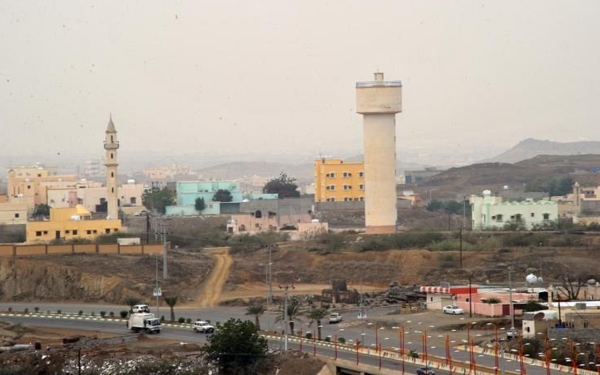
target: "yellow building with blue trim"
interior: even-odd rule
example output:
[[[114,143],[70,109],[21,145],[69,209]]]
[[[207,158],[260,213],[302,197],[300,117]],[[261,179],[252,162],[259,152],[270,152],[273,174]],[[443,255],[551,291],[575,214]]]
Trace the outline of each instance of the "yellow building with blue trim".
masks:
[[[332,159],[323,158],[315,160],[315,202],[363,201],[365,194],[364,162],[345,162],[341,159]]]

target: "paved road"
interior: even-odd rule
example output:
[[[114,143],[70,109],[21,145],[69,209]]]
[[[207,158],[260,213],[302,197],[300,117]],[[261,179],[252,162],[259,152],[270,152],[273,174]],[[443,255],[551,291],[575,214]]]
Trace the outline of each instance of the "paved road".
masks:
[[[339,325],[323,322],[322,329],[322,337],[343,337],[350,342],[359,339],[363,344],[374,348],[376,340],[374,326],[365,325],[355,326],[356,316],[352,314],[344,314],[344,324]],[[79,311],[88,314],[93,311],[98,315],[100,311],[114,311],[118,317],[118,312],[127,308],[123,306],[107,305],[83,305],[35,303],[0,303],[0,310],[5,311],[10,307],[15,311],[22,311],[27,307],[31,313],[37,306],[41,312],[49,311],[54,312],[60,309],[63,313],[70,312],[75,314]],[[187,308],[176,308],[177,316],[183,316],[192,318],[223,322],[232,317],[244,320],[249,319],[253,321],[254,317],[245,315],[245,307]],[[399,324],[405,325],[405,349],[423,353],[423,334],[429,327],[424,322],[407,320],[412,316],[405,316]],[[45,324],[55,324],[60,327],[88,329],[88,328],[117,333],[125,333],[122,324],[86,321],[85,322],[75,321],[69,322],[44,320]],[[433,331],[427,333],[427,349],[429,355],[442,358],[446,358],[446,350],[443,342],[445,335]],[[381,343],[383,347],[395,350],[399,347],[399,328],[387,328],[377,330],[377,341]],[[186,342],[204,342],[205,338],[191,331],[166,327],[163,331],[165,337]],[[261,328],[281,332],[283,329],[282,322],[276,322],[276,313],[267,313],[261,317]],[[493,356],[476,354],[475,360],[478,366],[495,367],[495,360]],[[453,360],[465,362],[469,362],[469,353],[463,350],[452,349],[451,356]],[[519,363],[506,359],[501,364],[506,371],[519,372]],[[540,375],[546,375],[546,369],[526,364],[527,374]],[[452,346],[460,345],[462,340],[451,333],[450,337]],[[307,321],[296,325],[303,327],[303,331],[315,329],[314,325],[308,328]],[[384,309],[371,315],[386,314]],[[29,324],[33,324],[31,318],[17,318],[28,319]],[[473,335],[481,334],[473,330]],[[168,316],[167,310],[164,315]]]

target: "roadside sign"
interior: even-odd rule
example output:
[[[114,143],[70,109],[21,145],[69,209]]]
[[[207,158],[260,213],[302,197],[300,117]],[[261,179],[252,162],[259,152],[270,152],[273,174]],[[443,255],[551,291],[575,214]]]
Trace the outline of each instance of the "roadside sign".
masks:
[[[162,292],[160,287],[156,288],[155,287],[153,291],[153,295],[154,297],[161,296],[162,296]]]

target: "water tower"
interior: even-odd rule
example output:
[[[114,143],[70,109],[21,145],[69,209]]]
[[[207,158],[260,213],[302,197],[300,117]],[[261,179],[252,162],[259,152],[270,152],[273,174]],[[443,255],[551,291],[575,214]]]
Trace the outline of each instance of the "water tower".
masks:
[[[374,81],[356,82],[357,113],[363,115],[364,137],[365,198],[365,225],[367,234],[378,234],[395,233],[397,226],[396,161],[396,138],[395,115],[401,111],[401,103],[402,85],[400,81],[384,81],[384,73],[375,73]]]

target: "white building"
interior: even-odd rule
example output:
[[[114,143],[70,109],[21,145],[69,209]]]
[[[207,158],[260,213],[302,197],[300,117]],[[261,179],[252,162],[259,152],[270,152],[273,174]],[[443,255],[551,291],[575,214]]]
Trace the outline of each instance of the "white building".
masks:
[[[497,196],[492,196],[490,190],[485,190],[482,197],[473,195],[470,198],[472,213],[472,230],[501,229],[508,223],[521,221],[527,229],[532,229],[534,225],[540,225],[547,223],[558,221],[558,203],[546,200],[538,201],[527,200],[519,202],[515,201],[502,202],[502,198]]]

